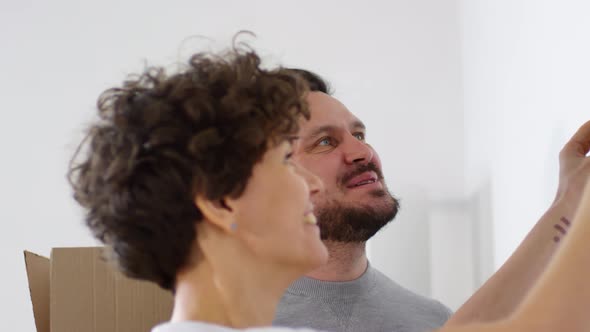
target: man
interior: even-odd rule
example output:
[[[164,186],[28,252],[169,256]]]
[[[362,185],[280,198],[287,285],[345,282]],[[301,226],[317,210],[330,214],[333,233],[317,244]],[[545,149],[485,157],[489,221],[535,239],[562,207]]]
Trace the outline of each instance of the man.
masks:
[[[300,132],[300,141],[295,151],[295,160],[324,180],[325,191],[313,197],[322,237],[330,253],[328,264],[290,285],[278,308],[274,324],[288,326],[302,326],[331,331],[369,331],[420,332],[439,327],[445,323],[451,314],[450,310],[438,302],[422,297],[403,288],[370,266],[365,251],[366,241],[396,216],[399,206],[397,200],[389,193],[384,182],[378,155],[364,139],[365,126],[336,99],[329,95],[328,85],[317,75],[304,70],[293,69],[307,81],[312,91],[308,98],[311,111],[311,120],[303,123]],[[559,244],[559,239],[566,232],[580,199],[583,186],[590,174],[590,161],[586,155],[590,149],[590,122],[587,122],[565,146],[560,155],[560,181],[556,199],[509,260],[457,312],[445,326],[455,326],[478,322],[488,322],[503,319],[512,313],[546,266]]]
[[[294,70],[308,81],[312,91],[308,98],[312,119],[303,122],[294,155],[295,160],[322,179],[325,189],[319,196],[312,197],[322,237],[330,253],[330,259],[326,265],[294,283],[285,294],[278,308],[274,324],[294,327],[301,326],[330,331],[426,331],[442,326],[451,314],[450,310],[438,302],[418,295],[400,286],[372,267],[368,262],[365,249],[366,242],[384,226],[395,217],[399,208],[398,201],[389,193],[384,180],[378,155],[365,140],[365,126],[340,102],[328,94],[327,84],[315,74],[300,70]]]

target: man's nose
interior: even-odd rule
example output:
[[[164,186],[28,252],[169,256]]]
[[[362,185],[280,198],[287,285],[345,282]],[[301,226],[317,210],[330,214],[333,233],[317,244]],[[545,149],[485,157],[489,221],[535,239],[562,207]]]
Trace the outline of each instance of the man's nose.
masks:
[[[351,164],[357,163],[368,162],[373,159],[373,151],[370,146],[363,141],[358,140],[357,138],[351,135],[351,137],[345,143],[345,147],[344,158],[346,163]]]

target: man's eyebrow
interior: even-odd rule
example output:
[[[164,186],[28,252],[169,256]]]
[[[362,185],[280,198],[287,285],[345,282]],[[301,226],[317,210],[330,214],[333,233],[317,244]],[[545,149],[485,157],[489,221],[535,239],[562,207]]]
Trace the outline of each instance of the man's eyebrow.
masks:
[[[329,125],[324,125],[319,127],[312,130],[306,138],[311,139],[309,138],[314,138],[324,133],[336,131],[338,128],[337,126]],[[351,123],[350,128],[352,130],[356,130],[361,129],[365,131],[366,127],[362,121],[358,120]]]
[[[307,135],[307,138],[313,138],[323,133],[328,132],[334,131],[336,128],[335,126],[329,125],[325,125],[314,129]]]
[[[364,123],[359,120],[356,121],[351,124],[351,128],[355,129],[359,129],[366,130],[366,125],[365,127]]]

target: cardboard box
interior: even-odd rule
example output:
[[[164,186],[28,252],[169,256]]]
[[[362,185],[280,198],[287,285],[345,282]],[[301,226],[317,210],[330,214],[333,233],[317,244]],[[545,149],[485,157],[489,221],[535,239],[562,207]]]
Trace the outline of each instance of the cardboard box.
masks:
[[[38,332],[149,332],[151,328],[161,322],[169,320],[172,312],[173,298],[171,293],[162,289],[154,283],[127,278],[104,261],[101,256],[101,248],[52,248],[50,259],[27,251],[24,253],[35,323]]]

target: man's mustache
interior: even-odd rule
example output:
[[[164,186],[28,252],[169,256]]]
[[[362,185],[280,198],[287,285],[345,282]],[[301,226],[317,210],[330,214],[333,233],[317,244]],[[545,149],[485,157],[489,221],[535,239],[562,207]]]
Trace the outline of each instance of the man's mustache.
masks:
[[[366,172],[370,171],[374,171],[377,175],[379,180],[383,180],[383,175],[381,171],[374,162],[370,162],[366,164],[360,164],[353,170],[345,174],[341,177],[341,179],[340,183],[344,185],[354,177]]]

